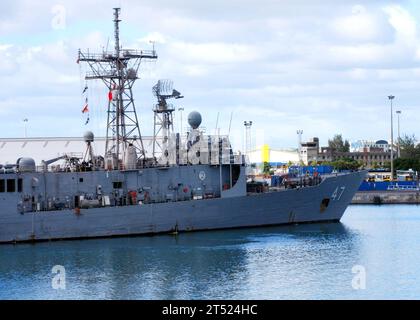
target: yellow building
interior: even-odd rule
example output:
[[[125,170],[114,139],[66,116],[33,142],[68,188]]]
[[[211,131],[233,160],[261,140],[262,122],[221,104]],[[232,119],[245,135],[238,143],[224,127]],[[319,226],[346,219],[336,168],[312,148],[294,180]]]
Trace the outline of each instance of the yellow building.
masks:
[[[283,164],[287,164],[290,162],[295,163],[299,163],[299,157],[298,150],[293,148],[287,149],[271,149],[268,144],[265,144],[251,151],[248,156],[250,163],[257,164],[261,164],[267,161],[270,165],[275,166]]]

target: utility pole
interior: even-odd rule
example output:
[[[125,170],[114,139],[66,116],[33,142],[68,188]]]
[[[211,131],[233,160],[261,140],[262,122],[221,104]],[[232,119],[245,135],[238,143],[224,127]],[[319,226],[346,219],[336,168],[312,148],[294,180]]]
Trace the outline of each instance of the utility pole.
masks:
[[[398,143],[397,145],[398,149],[398,153],[397,155],[399,159],[401,157],[400,144],[401,140],[400,133],[400,120],[401,110],[397,110],[396,113],[397,113],[398,123]]]
[[[244,121],[245,131],[245,151],[248,158],[251,150],[251,131],[252,121]]]
[[[394,154],[393,149],[394,145],[393,140],[393,99],[396,97],[392,95],[389,95],[388,98],[390,101],[391,127],[391,181],[395,180],[394,179],[394,165],[393,158]]]
[[[183,124],[183,120],[182,116],[184,109],[183,107],[179,107],[178,110],[180,113],[180,124],[181,126],[179,132],[182,138]]]
[[[23,119],[24,125],[24,137],[27,138],[27,127],[28,119],[26,118]]]
[[[299,166],[302,162],[302,157],[301,150],[302,142],[302,138],[303,130],[299,129],[298,131],[297,129],[298,141],[298,152],[299,162]]]

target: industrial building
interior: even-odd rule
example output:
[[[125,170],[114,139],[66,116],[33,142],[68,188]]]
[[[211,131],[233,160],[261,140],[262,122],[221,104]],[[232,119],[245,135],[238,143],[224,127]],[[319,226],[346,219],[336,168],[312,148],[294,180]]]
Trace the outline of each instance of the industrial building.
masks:
[[[262,165],[263,163],[267,163],[273,167],[278,167],[284,165],[286,165],[290,163],[295,164],[299,163],[299,154],[297,149],[290,148],[288,149],[271,149],[267,143],[263,145],[258,147],[250,151],[248,155],[249,161],[250,163],[258,165]]]
[[[340,159],[347,158],[359,161],[363,163],[365,167],[370,168],[377,166],[383,166],[391,161],[391,146],[386,140],[370,141],[362,140],[352,144],[352,149],[348,152],[341,152],[333,150],[328,147],[320,147],[318,138],[314,137],[309,141],[301,144],[301,157],[304,164],[306,164],[321,162],[328,162]],[[397,158],[397,153],[394,145],[394,159]]]
[[[66,154],[70,156],[76,156],[82,158],[84,153],[86,152],[87,147],[83,137],[40,137],[36,138],[0,138],[0,164],[16,164],[17,159],[21,157],[30,157],[34,159],[36,164],[40,164],[44,160],[52,159]],[[93,144],[94,153],[103,154],[105,150],[106,137],[95,137]],[[146,137],[142,136],[146,153],[151,155],[152,149],[152,137]]]

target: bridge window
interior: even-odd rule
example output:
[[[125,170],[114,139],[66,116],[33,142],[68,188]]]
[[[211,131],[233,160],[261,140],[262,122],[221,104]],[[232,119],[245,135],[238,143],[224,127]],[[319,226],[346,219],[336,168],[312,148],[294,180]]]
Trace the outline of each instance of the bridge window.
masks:
[[[6,182],[7,187],[7,191],[8,193],[12,193],[15,192],[16,187],[16,183],[15,179],[7,179],[7,184]]]
[[[0,181],[0,193],[4,193],[5,191],[5,181],[6,180],[2,179]]]

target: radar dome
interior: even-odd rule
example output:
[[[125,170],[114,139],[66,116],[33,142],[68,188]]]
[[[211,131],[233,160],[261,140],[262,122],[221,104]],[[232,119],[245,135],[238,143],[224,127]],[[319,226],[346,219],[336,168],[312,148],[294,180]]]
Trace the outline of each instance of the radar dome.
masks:
[[[30,158],[22,157],[23,158],[19,158],[17,162],[17,167],[19,172],[34,172],[36,171],[36,167],[34,159]]]
[[[190,126],[194,129],[197,129],[200,125],[202,121],[202,118],[200,113],[196,111],[192,111],[188,116],[188,122]]]
[[[87,133],[86,131],[84,135],[83,138],[84,136],[84,141],[87,142],[93,142],[94,140],[94,136],[93,132],[89,131],[87,131]]]

